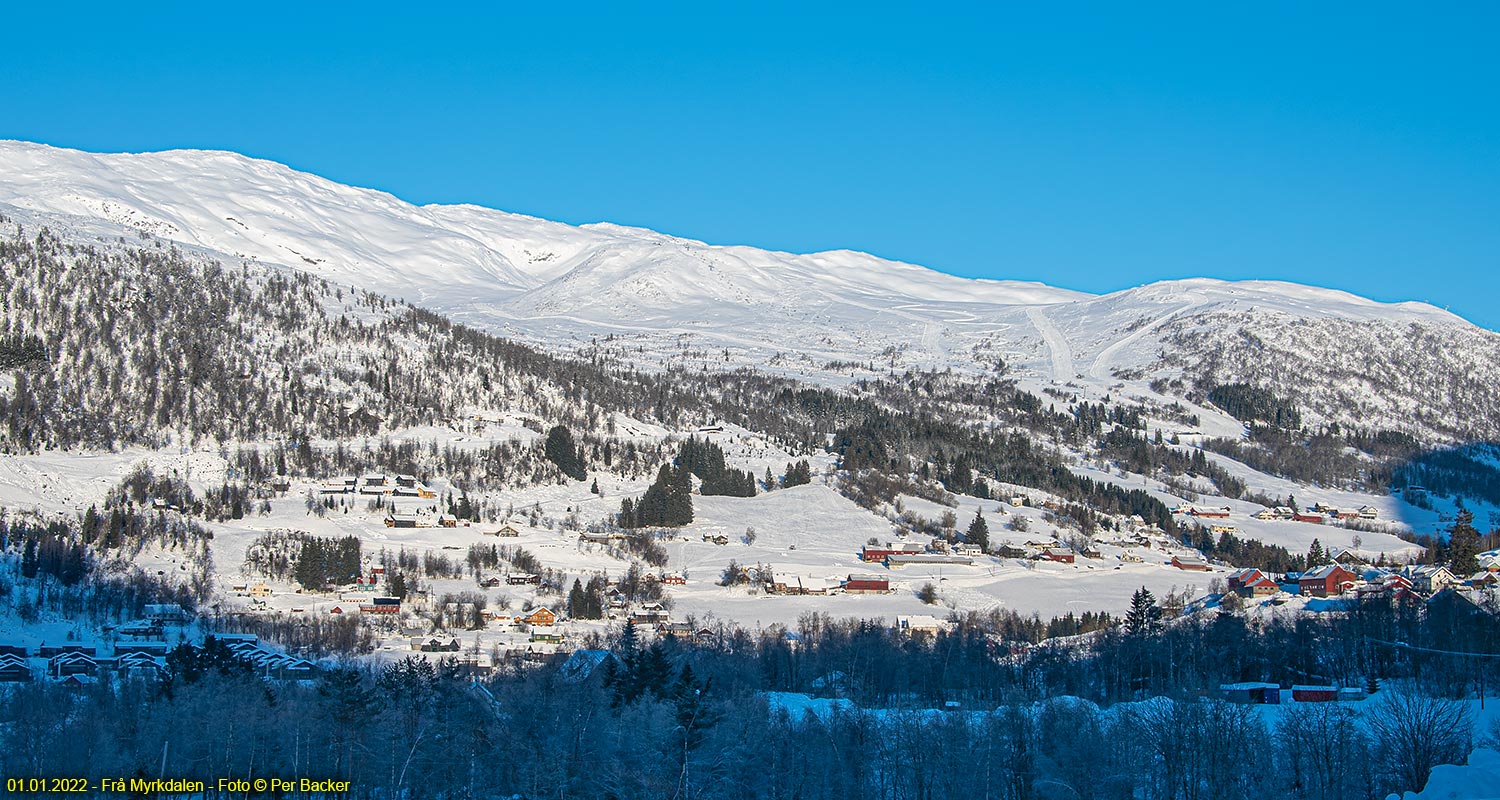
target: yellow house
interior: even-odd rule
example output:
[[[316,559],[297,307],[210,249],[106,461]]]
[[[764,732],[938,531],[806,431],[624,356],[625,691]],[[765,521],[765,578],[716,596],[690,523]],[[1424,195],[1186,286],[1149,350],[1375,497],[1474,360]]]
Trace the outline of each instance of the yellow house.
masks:
[[[258,598],[263,597],[267,597],[272,595],[272,590],[268,585],[263,582],[259,582],[250,586],[248,590],[249,596]]]

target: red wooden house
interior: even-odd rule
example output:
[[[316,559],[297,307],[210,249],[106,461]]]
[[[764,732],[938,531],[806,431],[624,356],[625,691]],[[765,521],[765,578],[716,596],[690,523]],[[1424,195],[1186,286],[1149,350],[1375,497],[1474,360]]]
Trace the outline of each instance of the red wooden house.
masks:
[[[1299,578],[1299,590],[1301,594],[1319,597],[1337,596],[1355,585],[1358,578],[1354,573],[1338,564],[1328,564],[1305,573]]]

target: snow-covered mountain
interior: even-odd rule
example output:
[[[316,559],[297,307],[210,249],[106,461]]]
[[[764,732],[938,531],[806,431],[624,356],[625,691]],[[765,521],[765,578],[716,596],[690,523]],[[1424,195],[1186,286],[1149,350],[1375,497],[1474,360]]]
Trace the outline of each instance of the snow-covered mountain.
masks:
[[[290,267],[413,302],[473,325],[563,349],[583,348],[603,336],[618,343],[618,353],[635,361],[703,366],[750,364],[825,381],[916,366],[986,372],[1002,360],[1014,373],[1040,383],[1070,384],[1085,395],[1118,390],[1122,381],[1146,397],[1155,379],[1178,380],[1176,395],[1198,384],[1244,380],[1273,388],[1306,405],[1312,419],[1401,428],[1441,440],[1500,435],[1500,402],[1483,389],[1500,377],[1500,336],[1427,304],[1379,303],[1346,293],[1281,282],[1168,281],[1098,296],[1028,282],[971,280],[847,250],[801,255],[737,246],[719,246],[613,224],[574,226],[474,206],[412,205],[383,192],[342,185],[277,164],[225,152],[181,151],[139,154],[95,154],[21,142],[0,142],[0,210],[109,234],[132,229],[229,257]]]

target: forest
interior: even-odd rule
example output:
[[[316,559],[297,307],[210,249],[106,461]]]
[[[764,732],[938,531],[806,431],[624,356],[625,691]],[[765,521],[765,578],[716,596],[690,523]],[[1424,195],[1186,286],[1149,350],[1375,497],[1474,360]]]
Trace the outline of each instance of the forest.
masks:
[[[46,683],[15,686],[0,712],[0,769],[11,775],[71,774],[82,763],[98,774],[211,778],[219,775],[292,774],[351,780],[353,797],[800,798],[1246,798],[1268,796],[1367,799],[1421,786],[1433,764],[1457,762],[1494,732],[1474,731],[1466,698],[1492,687],[1498,663],[1465,655],[1500,652],[1500,630],[1489,611],[1437,604],[1421,609],[1371,603],[1337,615],[1256,622],[1232,614],[1164,618],[1148,596],[1123,626],[1027,646],[1024,620],[969,615],[949,633],[912,639],[870,623],[808,616],[793,630],[722,629],[709,641],[646,640],[628,626],[567,665],[516,663],[498,675],[476,679],[457,661],[343,662],[307,682],[267,682],[213,641],[172,651],[166,678],[69,689]],[[1318,679],[1375,690],[1361,703],[1298,704],[1267,718],[1253,707],[1209,699],[1220,682],[1253,679],[1290,683]],[[801,711],[813,702],[783,691],[826,697],[817,714]]]

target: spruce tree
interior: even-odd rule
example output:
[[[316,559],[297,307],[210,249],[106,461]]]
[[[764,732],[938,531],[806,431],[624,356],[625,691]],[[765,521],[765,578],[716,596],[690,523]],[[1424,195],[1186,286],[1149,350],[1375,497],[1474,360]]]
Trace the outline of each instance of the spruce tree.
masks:
[[[1473,525],[1473,514],[1468,509],[1459,510],[1455,523],[1449,530],[1448,554],[1453,573],[1462,579],[1472,575],[1479,570],[1478,558],[1479,548],[1479,537],[1477,529]]]
[[[782,483],[783,487],[791,487],[811,483],[811,469],[809,463],[805,460],[793,463],[788,463],[784,479]]]
[[[1161,609],[1156,605],[1154,595],[1143,586],[1132,595],[1131,608],[1127,613],[1125,620],[1126,632],[1133,636],[1140,636],[1152,632],[1161,614]]]
[[[544,454],[546,458],[556,464],[564,474],[576,480],[584,480],[587,476],[586,470],[570,430],[564,426],[559,425],[550,429],[544,445]]]
[[[575,578],[567,599],[566,612],[570,618],[585,618],[586,597],[580,580]]]
[[[671,666],[668,660],[662,643],[658,640],[643,652],[638,662],[635,676],[639,694],[649,692],[658,698],[664,698],[670,695]]]
[[[30,579],[35,578],[39,571],[40,561],[38,553],[38,544],[35,538],[27,537],[23,549],[21,568],[23,577]]]
[[[976,510],[976,515],[966,531],[966,538],[970,543],[979,545],[982,549],[987,551],[989,546],[989,533],[987,524],[980,511]]]
[[[1329,557],[1318,539],[1315,538],[1310,547],[1307,557],[1307,567],[1310,571],[1328,563]]]
[[[681,749],[684,755],[699,748],[704,740],[706,730],[718,722],[720,716],[707,705],[705,696],[709,688],[709,681],[699,682],[689,665],[685,663],[671,690],[671,698],[674,702],[677,727],[675,731],[680,737]]]
[[[612,708],[632,704],[641,694],[641,685],[639,679],[641,657],[638,634],[633,624],[627,622],[618,641],[615,654],[619,664],[617,668],[611,660],[605,675],[605,688],[610,690]]]

